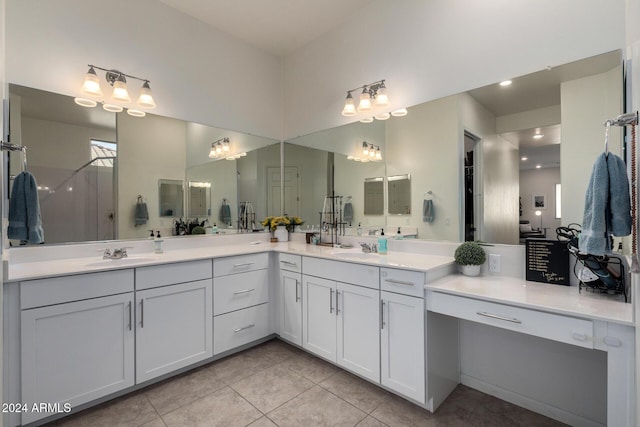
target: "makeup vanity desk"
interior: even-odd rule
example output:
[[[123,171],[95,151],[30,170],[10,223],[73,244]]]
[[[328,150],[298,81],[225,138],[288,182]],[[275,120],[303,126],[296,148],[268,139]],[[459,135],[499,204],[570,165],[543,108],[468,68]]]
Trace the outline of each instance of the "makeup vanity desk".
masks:
[[[526,281],[522,279],[494,276],[472,277],[451,275],[425,286],[427,311],[441,314],[465,320],[581,347],[606,352],[607,388],[607,414],[606,425],[611,426],[635,426],[635,421],[635,332],[631,305],[585,291],[579,293],[576,286],[563,286]],[[535,378],[535,372],[531,372],[531,379]]]

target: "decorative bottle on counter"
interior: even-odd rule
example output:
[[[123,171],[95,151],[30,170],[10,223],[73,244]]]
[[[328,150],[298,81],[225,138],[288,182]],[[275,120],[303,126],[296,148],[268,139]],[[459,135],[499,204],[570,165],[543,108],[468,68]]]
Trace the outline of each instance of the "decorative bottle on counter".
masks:
[[[287,242],[289,239],[289,233],[287,229],[286,230],[286,226],[282,225],[283,226],[277,226],[276,230],[274,232],[274,237],[278,239],[278,242]]]

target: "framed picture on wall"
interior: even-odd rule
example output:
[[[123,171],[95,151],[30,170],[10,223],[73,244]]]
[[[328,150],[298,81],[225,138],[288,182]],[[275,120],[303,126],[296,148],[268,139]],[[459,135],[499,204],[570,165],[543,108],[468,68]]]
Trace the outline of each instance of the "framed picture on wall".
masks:
[[[535,195],[535,193],[532,197],[532,209],[535,210],[542,209],[546,209],[547,207],[546,199],[546,195]]]

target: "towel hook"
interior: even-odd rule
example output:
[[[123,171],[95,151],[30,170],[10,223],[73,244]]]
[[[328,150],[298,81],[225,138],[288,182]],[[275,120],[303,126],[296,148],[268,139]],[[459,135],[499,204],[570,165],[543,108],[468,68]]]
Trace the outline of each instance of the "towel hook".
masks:
[[[432,200],[433,196],[433,192],[430,190],[425,193],[424,194],[424,198],[427,199],[427,197],[431,198]]]
[[[605,155],[608,155],[609,131],[610,133],[611,121],[609,120],[608,119],[605,123],[605,134],[604,151]]]
[[[139,194],[137,197],[137,202],[139,203],[143,203],[143,199],[142,195]]]

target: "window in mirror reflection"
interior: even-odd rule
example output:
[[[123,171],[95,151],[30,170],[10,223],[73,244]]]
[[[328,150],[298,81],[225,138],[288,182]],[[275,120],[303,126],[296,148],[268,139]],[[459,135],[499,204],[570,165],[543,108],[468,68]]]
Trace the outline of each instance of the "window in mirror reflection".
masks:
[[[159,194],[160,206],[159,215],[162,217],[183,217],[183,185],[182,181],[176,180],[169,180],[161,179],[159,182]]]

